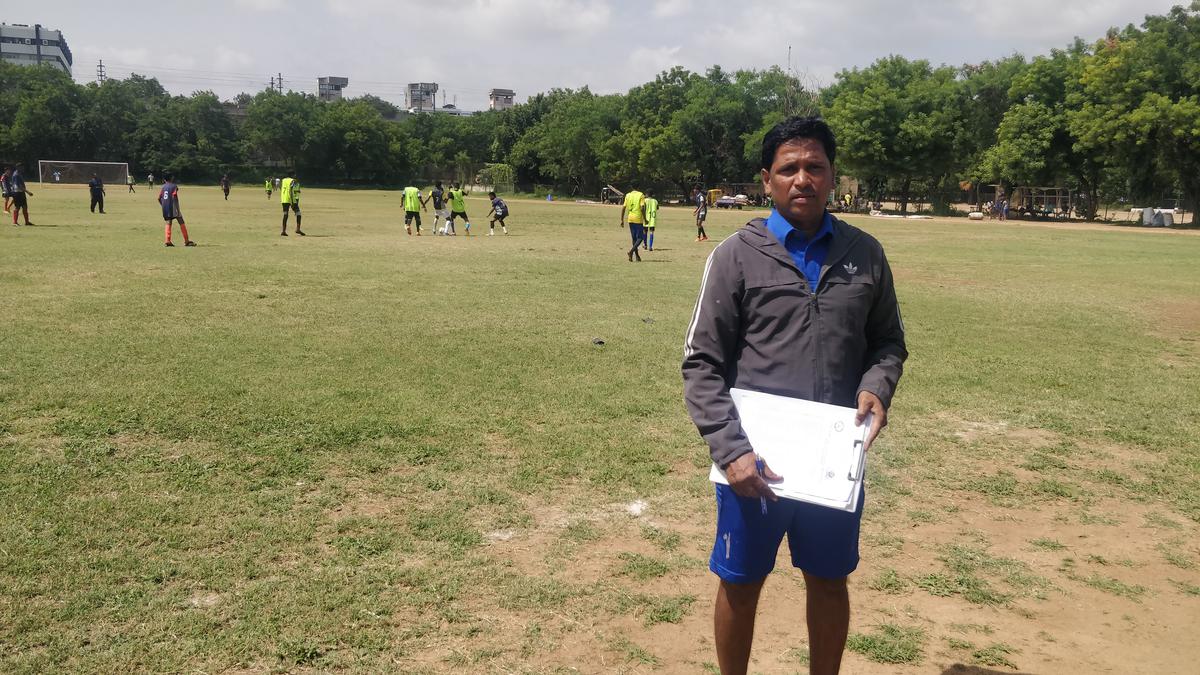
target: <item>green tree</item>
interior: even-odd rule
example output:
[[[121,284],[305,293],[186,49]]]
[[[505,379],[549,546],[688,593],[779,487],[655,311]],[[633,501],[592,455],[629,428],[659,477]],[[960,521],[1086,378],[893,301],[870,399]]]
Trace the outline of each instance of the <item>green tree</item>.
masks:
[[[395,138],[394,124],[383,119],[376,107],[369,102],[360,100],[342,100],[327,104],[306,132],[297,168],[307,173],[343,179],[349,181],[383,182],[400,173],[399,169],[407,168],[406,155],[394,153],[392,145]]]
[[[955,164],[954,145],[960,122],[956,113],[957,83],[955,70],[948,67],[932,68],[927,61],[911,61],[899,56],[889,56],[867,68],[839,72],[836,83],[824,93],[825,111],[839,142],[839,162],[846,171],[869,182],[894,181],[901,204],[901,213],[906,212],[914,181],[937,182],[953,172]]]
[[[538,171],[573,194],[593,194],[599,191],[602,183],[599,170],[599,157],[604,144],[618,127],[622,96],[596,96],[585,87],[562,98],[514,147],[514,164],[519,167],[532,161],[537,163]]]
[[[51,66],[18,66],[0,62],[0,155],[24,163],[27,168],[36,168],[38,159],[88,159],[79,155],[80,141],[75,124],[83,105],[80,90],[65,73]]]
[[[1042,103],[1034,101],[1015,105],[1006,112],[999,126],[996,143],[986,151],[981,161],[982,171],[986,177],[1018,185],[1046,185],[1056,182],[1054,158],[1052,148],[1056,135],[1061,131],[1062,121],[1055,112]]]
[[[954,143],[954,154],[958,169],[957,178],[969,181],[973,187],[972,202],[979,203],[979,188],[984,179],[994,179],[983,170],[984,153],[996,143],[998,130],[1004,115],[1011,105],[1010,93],[1013,83],[1027,68],[1025,58],[1019,54],[1007,58],[962,66],[959,70],[957,113],[960,121]]]
[[[1129,198],[1156,201],[1174,186],[1181,189],[1193,211],[1200,206],[1200,1],[1186,7],[1175,6],[1166,16],[1148,16],[1141,30],[1129,26],[1121,32],[1113,31],[1099,43],[1083,65],[1068,122],[1081,151],[1105,155],[1127,172]]]
[[[248,107],[242,134],[247,156],[259,160],[278,160],[294,166],[301,158],[308,129],[316,125],[324,111],[323,102],[310,95],[293,92],[281,94],[272,90],[266,90],[256,95]]]
[[[142,118],[154,110],[166,105],[171,98],[158,82],[135,74],[124,80],[108,79],[101,86],[90,82],[81,91],[81,109],[75,123],[82,152],[95,161],[129,162],[134,170],[141,167],[141,158],[134,154],[132,140]]]
[[[160,171],[172,171],[184,180],[215,179],[229,166],[241,162],[241,157],[235,129],[217,97],[210,92],[200,92],[190,97],[171,97],[162,106],[150,110],[138,119],[138,126],[128,138],[132,150],[145,167]]]

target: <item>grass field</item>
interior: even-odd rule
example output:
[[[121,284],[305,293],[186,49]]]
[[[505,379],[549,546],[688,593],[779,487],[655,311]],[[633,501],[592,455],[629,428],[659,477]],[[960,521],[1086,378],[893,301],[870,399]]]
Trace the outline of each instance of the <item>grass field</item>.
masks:
[[[278,236],[279,203],[252,189],[236,189],[227,203],[215,188],[184,186],[180,198],[197,248],[164,249],[154,193],[111,194],[105,216],[88,214],[85,188],[33,188],[33,227],[0,227],[0,672],[714,672],[710,619],[713,579],[705,567],[714,522],[705,451],[682,406],[679,370],[683,337],[707,251],[748,217],[748,212],[714,212],[708,244],[696,244],[686,209],[664,209],[655,252],[639,265],[625,262],[628,239],[614,207],[514,200],[509,237],[406,237],[397,216],[398,192],[305,190],[305,238]],[[1200,238],[1189,233],[953,221],[852,220],[883,241],[895,271],[912,353],[885,433],[872,452],[861,567],[851,579],[854,614],[848,673],[938,673],[955,665],[1034,672],[1192,673],[1200,646]],[[755,672],[805,672],[802,578],[782,564],[764,598],[753,665]],[[486,233],[485,200],[469,200],[476,234]]]

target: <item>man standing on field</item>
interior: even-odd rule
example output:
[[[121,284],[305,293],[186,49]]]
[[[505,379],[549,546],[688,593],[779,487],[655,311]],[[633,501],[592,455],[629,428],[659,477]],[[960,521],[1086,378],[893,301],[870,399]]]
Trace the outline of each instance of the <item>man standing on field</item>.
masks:
[[[186,225],[179,206],[178,187],[173,181],[173,174],[167,172],[164,176],[164,183],[159,192],[159,199],[165,224],[165,247],[174,247],[172,240],[172,222],[177,220],[185,242],[185,247],[193,247],[197,244],[190,239]]]
[[[434,188],[431,191],[429,197],[433,204],[434,216],[433,229],[435,234],[447,235],[452,234],[449,221],[449,212],[446,208],[446,193],[442,185],[441,181],[437,181]],[[443,229],[439,230],[438,225],[439,219],[444,220]]]
[[[465,210],[465,193],[458,183],[453,183],[449,195],[450,208],[449,229],[452,234],[454,231],[454,223],[457,217],[461,217],[465,224],[465,235],[469,237],[471,224]]]
[[[307,236],[301,229],[300,190],[300,184],[296,181],[294,171],[289,173],[280,183],[280,190],[282,209],[283,210],[281,236],[287,236],[287,229],[289,210],[294,211],[296,216],[296,234],[300,236]]]
[[[645,235],[643,239],[643,247],[650,251],[653,251],[655,233],[657,217],[659,206],[658,200],[652,196],[652,192],[647,189],[645,200]]]
[[[11,179],[12,171],[11,167],[5,166],[1,175],[0,173],[0,191],[3,197],[3,210],[5,214],[10,213],[10,204],[12,199],[11,190]]]
[[[624,226],[627,218],[631,236],[632,246],[627,256],[630,262],[636,261],[641,262],[640,255],[638,249],[645,237],[645,197],[643,193],[635,189],[626,194],[624,203],[622,208],[620,226]]]
[[[421,194],[419,188],[412,186],[403,188],[402,197],[405,214],[404,222],[407,234],[412,236],[412,222],[415,220],[417,236],[421,236],[421,209],[427,209],[426,200]]]
[[[696,220],[697,236],[696,241],[699,242],[708,240],[704,227],[708,208],[706,196],[699,188],[693,188],[693,203],[695,206],[694,215]]]
[[[29,219],[27,196],[33,196],[28,190],[23,176],[22,167],[18,164],[13,170],[9,180],[9,191],[12,202],[11,206],[13,226],[18,224],[18,214],[23,215],[25,226],[33,226]]]
[[[132,175],[127,173],[127,178],[126,180],[128,189],[126,193],[132,193],[137,194],[134,185],[134,179]]]
[[[811,674],[837,674],[846,641],[850,614],[846,577],[857,567],[859,526],[864,498],[860,493],[857,512],[851,513],[777,497],[768,484],[782,479],[757,457],[744,432],[729,390],[736,387],[855,408],[859,425],[872,414],[867,440],[868,449],[884,425],[907,353],[892,275],[881,245],[873,237],[827,213],[825,202],[833,183],[836,141],[823,119],[790,118],[775,126],[764,138],[760,161],[763,186],[776,205],[767,219],[754,219],[715,248],[706,263],[700,294],[686,338],[683,372],[685,399],[692,418],[709,447],[712,461],[725,470],[730,485],[716,485],[717,532],[708,567],[719,577],[714,616],[715,645],[721,673],[741,675],[747,671],[759,598],[786,533],[793,565],[804,573]]]
[[[88,184],[90,195],[90,211],[94,214],[98,205],[100,213],[104,215],[104,203],[105,191],[103,181],[99,178],[97,173],[93,173],[91,179]]]

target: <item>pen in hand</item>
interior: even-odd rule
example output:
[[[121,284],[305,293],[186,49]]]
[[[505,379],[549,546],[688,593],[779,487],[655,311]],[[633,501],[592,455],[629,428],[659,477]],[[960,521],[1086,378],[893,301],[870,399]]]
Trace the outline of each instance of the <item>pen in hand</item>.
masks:
[[[764,463],[761,457],[756,456],[756,468],[758,475],[765,480],[764,469]],[[761,511],[762,515],[767,515],[768,512],[767,507],[767,500],[765,496],[760,497]]]

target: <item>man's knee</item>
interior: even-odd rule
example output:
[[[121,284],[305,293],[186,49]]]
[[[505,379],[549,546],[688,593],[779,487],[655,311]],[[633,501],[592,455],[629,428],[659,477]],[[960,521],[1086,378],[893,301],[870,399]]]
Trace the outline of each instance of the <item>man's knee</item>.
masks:
[[[737,583],[721,580],[719,587],[719,593],[723,595],[730,606],[736,609],[746,607],[756,607],[766,577],[758,580],[745,583]]]
[[[806,573],[804,573],[805,582],[808,593],[831,597],[845,597],[848,593],[847,577],[838,577],[834,578],[817,576]]]

